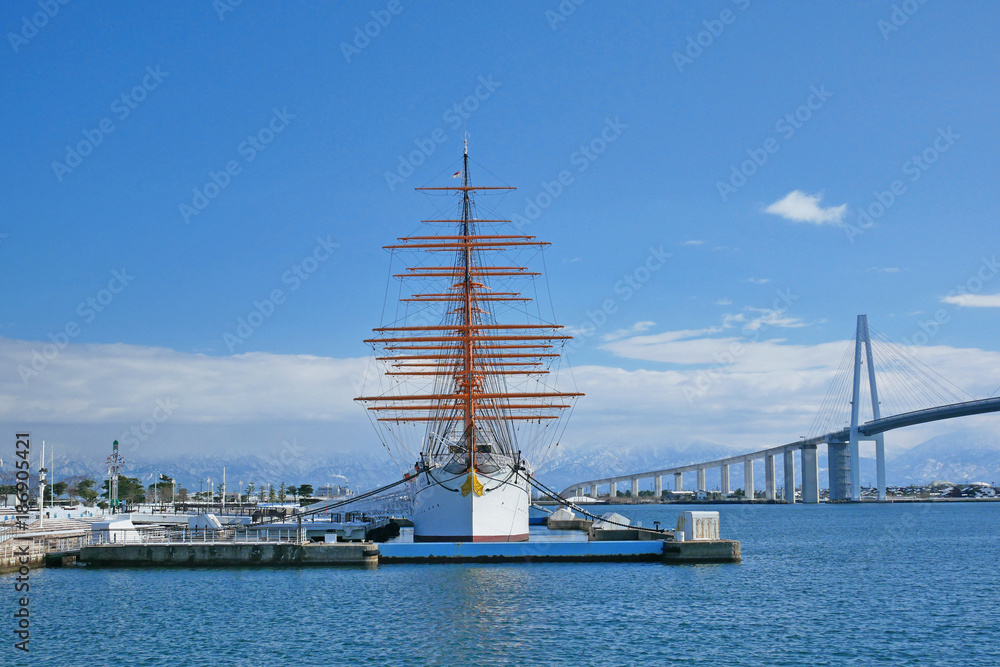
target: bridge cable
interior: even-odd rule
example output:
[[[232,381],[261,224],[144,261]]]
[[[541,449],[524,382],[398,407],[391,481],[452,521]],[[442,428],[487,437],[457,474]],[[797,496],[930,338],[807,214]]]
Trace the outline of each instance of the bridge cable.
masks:
[[[920,360],[911,352],[904,347],[894,342],[881,332],[870,327],[870,331],[874,332],[877,338],[896,351],[902,358],[910,360],[913,368],[929,379],[936,378],[940,381],[933,381],[934,386],[958,400],[952,402],[962,402],[964,396],[975,400],[974,396]]]
[[[837,369],[832,376],[826,393],[810,429],[809,433],[811,437],[819,435],[830,430],[828,426],[838,409],[842,409],[841,397],[843,392],[843,388],[846,384],[846,376],[845,371],[849,362],[852,357],[853,343],[849,342],[845,349],[844,355]]]

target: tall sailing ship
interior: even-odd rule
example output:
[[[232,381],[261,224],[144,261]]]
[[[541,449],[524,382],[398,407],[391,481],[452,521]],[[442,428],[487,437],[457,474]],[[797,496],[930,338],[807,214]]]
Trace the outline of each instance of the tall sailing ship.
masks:
[[[378,385],[377,390],[356,399],[365,405],[382,441],[401,467],[417,464],[413,492],[414,541],[527,541],[532,463],[550,457],[566,421],[558,419],[582,393],[560,391],[556,386],[562,348],[570,340],[538,298],[543,274],[527,265],[542,258],[547,243],[525,234],[497,214],[481,215],[476,199],[516,189],[509,186],[471,186],[467,139],[459,173],[462,185],[416,188],[431,196],[444,196],[453,214],[445,212],[423,221],[421,231],[384,248],[407,263],[393,277],[399,280],[399,298],[387,297],[382,326],[373,330],[377,337],[366,340],[375,350],[369,380]]]

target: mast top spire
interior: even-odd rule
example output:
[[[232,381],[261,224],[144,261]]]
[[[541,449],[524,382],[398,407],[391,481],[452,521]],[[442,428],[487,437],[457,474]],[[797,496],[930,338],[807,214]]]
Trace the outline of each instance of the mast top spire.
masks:
[[[466,131],[464,134],[464,155],[467,156],[468,154],[468,143],[469,133]]]

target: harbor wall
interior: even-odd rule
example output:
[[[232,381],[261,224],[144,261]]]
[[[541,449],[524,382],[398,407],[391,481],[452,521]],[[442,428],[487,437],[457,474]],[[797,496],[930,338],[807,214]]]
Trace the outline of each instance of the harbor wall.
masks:
[[[79,558],[80,563],[97,566],[234,566],[260,565],[264,566],[339,565],[356,565],[375,564],[378,560],[378,549],[374,544],[364,543],[311,544],[277,543],[193,543],[189,544],[127,544],[90,546],[82,547]]]

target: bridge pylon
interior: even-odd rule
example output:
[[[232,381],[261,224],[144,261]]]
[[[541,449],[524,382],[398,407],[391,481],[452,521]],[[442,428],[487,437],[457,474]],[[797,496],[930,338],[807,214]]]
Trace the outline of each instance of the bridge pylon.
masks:
[[[862,366],[866,364],[869,386],[873,420],[881,419],[876,380],[867,314],[860,314],[857,319],[850,429],[849,428],[850,474],[849,482],[841,476],[837,481],[838,490],[831,487],[831,493],[837,497],[860,501],[860,459],[859,440],[874,440],[876,447],[877,489],[879,500],[885,500],[885,462],[883,433],[867,437],[859,431],[859,412],[861,397],[861,376]],[[850,484],[848,489],[843,488],[845,484]],[[862,347],[865,355],[862,362]]]

